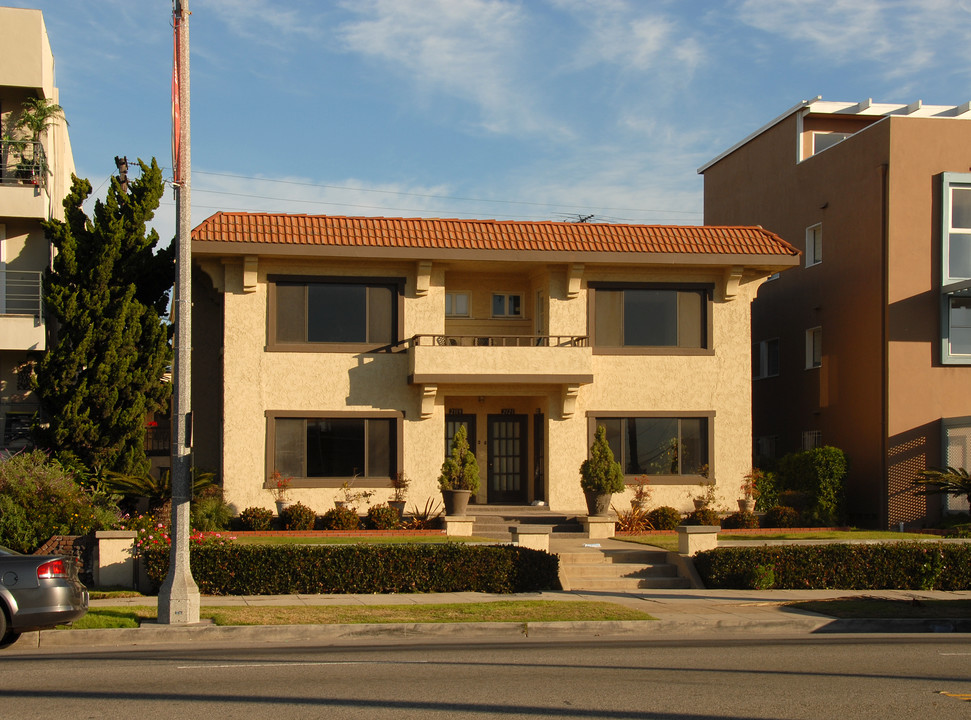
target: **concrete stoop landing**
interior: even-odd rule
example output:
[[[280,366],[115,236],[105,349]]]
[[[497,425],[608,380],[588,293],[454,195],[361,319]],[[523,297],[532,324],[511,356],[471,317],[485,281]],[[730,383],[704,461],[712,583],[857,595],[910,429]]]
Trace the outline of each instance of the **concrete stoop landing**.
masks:
[[[536,525],[548,527],[554,535],[567,534],[571,537],[578,537],[582,530],[578,516],[551,512],[548,507],[522,506],[485,506],[469,505],[467,513],[474,517],[472,532],[474,536],[485,537],[507,543],[513,538],[510,528],[525,525]]]
[[[677,567],[668,562],[668,553],[664,551],[584,548],[583,552],[559,552],[561,584],[566,591],[629,591],[643,589],[687,589],[691,587],[690,580],[679,576]]]

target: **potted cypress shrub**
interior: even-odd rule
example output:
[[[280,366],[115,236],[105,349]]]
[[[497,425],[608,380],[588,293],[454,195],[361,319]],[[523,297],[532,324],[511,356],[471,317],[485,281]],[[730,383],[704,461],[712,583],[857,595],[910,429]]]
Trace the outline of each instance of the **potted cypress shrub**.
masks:
[[[479,471],[475,456],[469,447],[466,428],[462,425],[456,432],[451,442],[450,454],[443,463],[438,481],[442,492],[446,516],[465,515],[470,497],[479,491]]]
[[[580,465],[581,484],[585,497],[589,515],[601,516],[606,515],[610,505],[611,494],[623,492],[625,488],[623,471],[620,464],[615,460],[606,438],[606,430],[604,426],[598,426],[590,452],[590,457]]]
[[[391,477],[391,486],[393,490],[392,499],[388,500],[388,505],[393,508],[398,512],[399,521],[403,518],[406,502],[405,500],[410,482],[410,480],[404,473],[399,471],[395,475]]]

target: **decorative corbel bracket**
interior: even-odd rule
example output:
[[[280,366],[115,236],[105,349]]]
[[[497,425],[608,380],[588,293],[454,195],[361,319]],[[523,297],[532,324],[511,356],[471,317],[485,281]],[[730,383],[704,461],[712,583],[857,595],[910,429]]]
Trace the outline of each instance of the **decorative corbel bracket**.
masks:
[[[256,291],[258,280],[258,256],[247,255],[243,259],[243,293],[252,293]]]
[[[427,295],[429,291],[432,266],[432,261],[418,261],[416,269],[416,284],[415,291],[416,297],[423,297]]]
[[[584,264],[577,263],[567,266],[567,299],[573,299],[579,296],[581,285],[581,281],[584,270]]]
[[[563,386],[562,394],[561,401],[562,399],[561,417],[565,419],[570,418],[574,415],[576,408],[576,403],[580,385],[578,384],[568,384]]]
[[[735,266],[725,269],[722,281],[722,286],[723,296],[725,300],[730,300],[734,299],[738,292],[739,285],[742,277],[744,268],[740,266]]]
[[[421,403],[420,415],[421,419],[427,419],[433,416],[436,402],[438,389],[437,385],[420,385]]]

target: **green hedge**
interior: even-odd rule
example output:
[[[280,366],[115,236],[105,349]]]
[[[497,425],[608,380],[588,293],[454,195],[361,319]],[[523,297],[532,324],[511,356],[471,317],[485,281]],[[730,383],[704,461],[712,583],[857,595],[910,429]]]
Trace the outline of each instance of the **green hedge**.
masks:
[[[772,568],[774,576],[774,587],[778,589],[842,589],[865,590],[892,589],[921,590],[971,590],[971,544],[901,542],[873,544],[836,544],[801,546],[737,547],[720,548],[699,553],[694,558],[695,567],[706,587],[714,589],[747,589],[752,587],[753,573],[756,567]]]
[[[379,545],[359,544],[335,546],[257,545],[190,546],[190,565],[193,576],[203,595],[329,594],[353,594],[471,591],[497,593],[530,592],[559,589],[557,557],[546,552],[511,546],[471,546],[454,543],[439,545]],[[168,547],[146,549],[144,557],[149,578],[158,588],[167,573],[169,558]]]

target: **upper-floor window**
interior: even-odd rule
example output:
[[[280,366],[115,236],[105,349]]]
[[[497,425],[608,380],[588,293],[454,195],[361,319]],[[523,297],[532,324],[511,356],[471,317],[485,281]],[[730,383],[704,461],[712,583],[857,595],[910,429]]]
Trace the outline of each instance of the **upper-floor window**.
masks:
[[[596,284],[591,287],[593,291],[593,334],[595,346],[602,348],[681,349],[706,349],[710,347],[710,307],[711,289],[706,287],[679,287],[640,285],[623,287],[610,284]]]
[[[779,338],[759,342],[752,345],[753,351],[753,379],[760,379],[770,377],[778,376],[779,372]]]
[[[302,349],[315,348],[360,350],[390,344],[398,340],[399,299],[401,294],[401,283],[390,279],[324,278],[271,278],[269,346],[273,349]]]
[[[822,261],[822,224],[816,224],[806,229],[805,266],[807,267],[818,264]]]
[[[711,422],[710,416],[667,417],[653,414],[649,416],[634,415],[625,417],[599,415],[590,419],[591,432],[595,432],[597,426],[605,426],[607,440],[616,459],[620,463],[626,475],[688,475],[697,476],[707,474],[709,462],[709,433]]]
[[[492,317],[512,317],[517,318],[522,317],[522,294],[498,293],[492,294]]]
[[[947,279],[960,279],[971,278],[971,179],[965,183],[951,182],[946,185],[947,203],[946,231],[947,235]]]
[[[971,173],[942,173],[942,184],[941,255],[943,259],[941,278],[941,359],[944,364],[971,364]]]
[[[818,430],[803,430],[801,437],[801,447],[803,451],[813,450],[822,446],[822,432]]]
[[[447,317],[469,317],[469,293],[453,293],[449,292],[445,294],[445,313]]]
[[[816,154],[837,144],[851,135],[851,133],[839,132],[818,132],[813,132],[813,146],[812,153]]]
[[[822,363],[822,330],[820,326],[806,330],[806,369],[819,368]]]

